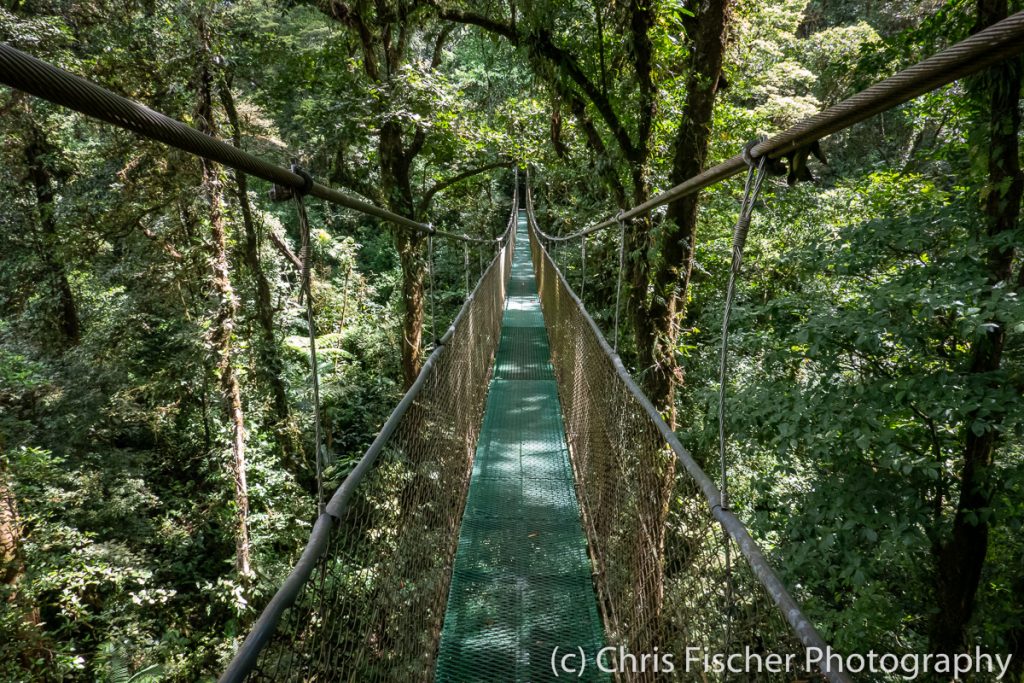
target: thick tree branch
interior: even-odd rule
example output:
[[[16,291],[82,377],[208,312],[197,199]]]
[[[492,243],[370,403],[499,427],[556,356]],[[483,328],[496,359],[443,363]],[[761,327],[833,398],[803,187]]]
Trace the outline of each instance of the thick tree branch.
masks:
[[[404,152],[404,156],[408,165],[411,166],[412,160],[421,152],[426,140],[426,130],[422,125],[417,124],[416,130],[409,146]]]
[[[682,369],[678,365],[675,349],[679,331],[679,321],[684,315],[696,244],[697,213],[699,196],[695,194],[669,204],[658,251],[662,260],[653,275],[653,293],[647,314],[638,316],[638,342],[644,361],[656,369],[648,375],[645,388],[656,406],[669,412],[674,421],[675,388],[683,379]],[[714,106],[725,52],[732,0],[703,0],[689,32],[693,40],[686,91],[685,113],[677,128],[671,182],[677,183],[700,173],[704,167],[710,137]]]
[[[493,169],[510,167],[512,162],[508,160],[495,162],[465,170],[451,177],[436,183],[424,193],[419,206],[419,215],[423,215],[426,211],[433,199],[435,195],[458,183],[475,176]]]
[[[363,62],[364,69],[368,77],[375,82],[381,82],[381,76],[372,33],[367,23],[361,13],[353,8],[350,4],[341,0],[326,0],[319,5],[321,10],[331,18],[356,31],[359,38],[364,57]]]
[[[636,145],[615,111],[609,98],[587,76],[577,61],[567,52],[555,44],[549,31],[543,30],[537,34],[528,36],[525,42],[528,48],[536,54],[549,60],[567,75],[594,106],[627,159],[631,161],[640,161],[640,148]]]
[[[335,158],[335,164],[330,176],[330,180],[333,184],[348,188],[368,199],[380,206],[385,206],[384,197],[379,188],[371,185],[351,174],[345,166],[342,157],[343,156],[340,148]]]
[[[429,69],[434,72],[440,65],[443,58],[443,46],[454,29],[453,25],[449,24],[444,27],[438,35],[435,42]],[[417,124],[413,139],[408,148],[404,151],[404,155],[410,166],[412,161],[421,151],[426,141],[426,130],[423,125]]]
[[[644,163],[648,154],[648,142],[651,135],[656,108],[656,89],[652,79],[653,69],[653,47],[650,37],[650,31],[654,24],[654,3],[644,0],[632,0],[630,8],[630,40],[634,57],[634,65],[638,82],[639,98],[638,142],[637,147],[638,162]]]
[[[976,611],[978,591],[982,583],[994,518],[989,516],[998,489],[995,456],[1003,434],[1007,408],[998,401],[1003,381],[999,376],[1007,338],[1004,322],[991,319],[987,330],[971,340],[970,363],[965,369],[971,386],[984,390],[991,407],[975,408],[966,413],[962,424],[963,450],[959,475],[959,491],[951,528],[934,547],[936,600],[938,609],[932,619],[928,645],[933,653],[960,653],[968,640],[968,627]],[[1018,59],[998,63],[970,84],[974,99],[987,107],[987,143],[988,181],[981,197],[986,218],[984,235],[992,240],[985,263],[993,302],[999,289],[1011,286],[1016,248],[1007,237],[1018,229],[1024,188],[1024,173],[1021,169],[1019,134],[1022,126],[1019,100],[1022,84],[1022,62]],[[978,0],[975,33],[1007,17],[1011,10],[1007,0]]]
[[[270,229],[268,233],[271,240],[285,258],[291,262],[298,271],[302,272],[303,268],[302,262],[290,248],[280,235],[274,230]]]
[[[183,258],[181,254],[174,246],[151,230],[140,224],[142,234],[159,245],[164,252],[172,259],[180,262]]]
[[[430,67],[430,71],[435,71],[440,65],[443,58],[443,50],[444,46],[454,29],[454,24],[446,24],[441,30],[435,40]]]
[[[606,125],[627,159],[637,161],[640,155],[640,150],[620,120],[610,100],[598,85],[593,83],[573,56],[554,42],[550,31],[543,29],[535,33],[527,33],[512,25],[472,12],[438,7],[439,15],[446,20],[473,25],[506,38],[514,45],[526,47],[531,53],[552,63],[572,81],[593,105]]]
[[[408,23],[404,21],[400,24],[397,44],[389,56],[390,69],[392,74],[398,72],[403,57],[407,51],[410,38],[410,32]]]
[[[582,129],[589,145],[600,159],[607,160],[609,155],[599,132],[588,114],[584,103],[574,92],[564,93],[575,119]],[[610,163],[601,163],[598,167],[602,177],[611,190],[617,206],[622,209],[628,208],[625,188],[616,172],[614,165]]]
[[[440,17],[448,21],[464,24],[473,25],[506,38],[514,45],[519,45],[520,34],[516,26],[499,20],[495,20],[480,14],[453,9],[439,7],[435,0],[428,0],[428,3],[435,7],[439,12]]]

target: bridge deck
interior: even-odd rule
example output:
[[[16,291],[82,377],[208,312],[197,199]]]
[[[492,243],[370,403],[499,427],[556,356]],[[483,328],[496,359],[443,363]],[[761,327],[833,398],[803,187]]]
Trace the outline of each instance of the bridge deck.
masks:
[[[501,336],[463,518],[436,669],[436,681],[535,681],[551,679],[551,653],[556,646],[566,652],[582,646],[589,657],[603,645],[603,631],[594,593],[586,539],[582,528],[550,354],[530,256],[525,214],[520,211],[515,252]],[[603,680],[590,660],[583,680]]]

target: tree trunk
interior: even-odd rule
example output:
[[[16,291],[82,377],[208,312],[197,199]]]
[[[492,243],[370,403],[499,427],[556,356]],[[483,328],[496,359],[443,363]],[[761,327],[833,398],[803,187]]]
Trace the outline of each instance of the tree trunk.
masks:
[[[258,319],[263,339],[258,354],[260,371],[271,393],[275,415],[282,428],[289,423],[290,413],[284,377],[284,364],[279,351],[270,286],[263,269],[259,253],[259,241],[248,196],[247,175],[236,170],[235,174],[237,195],[245,234],[244,257],[245,263],[253,279]],[[221,84],[221,98],[231,129],[233,145],[241,149],[241,126],[230,85],[226,81]],[[282,440],[283,447],[289,443],[286,438]],[[283,436],[285,430],[278,430],[279,436]]]
[[[397,229],[395,233],[395,243],[399,254],[403,275],[402,291],[403,299],[402,350],[402,366],[405,389],[411,388],[422,367],[422,350],[424,320],[425,278],[425,264],[422,245],[423,237],[404,229]]]
[[[18,585],[24,577],[26,569],[24,550],[22,544],[23,531],[16,498],[5,466],[0,460],[0,583],[4,588],[10,607],[21,613],[21,622],[8,637],[19,643],[19,660],[26,671],[37,669],[42,661],[45,666],[52,663],[52,648],[44,639],[44,634],[40,627],[40,609],[38,604],[32,604],[19,594]],[[0,441],[0,451],[4,444]]]
[[[394,230],[396,248],[399,254],[403,277],[402,369],[405,389],[412,386],[422,366],[422,343],[424,319],[424,284],[426,273],[426,265],[423,253],[423,236],[408,229],[397,226]],[[415,220],[415,207],[409,170],[418,146],[415,140],[408,151],[404,146],[401,126],[396,122],[390,121],[383,124],[379,138],[379,154],[383,194],[389,207],[394,212]]]
[[[0,460],[0,582],[10,590],[9,600],[14,601],[17,595],[16,587],[25,571],[24,559],[21,543],[21,528],[14,493],[8,482],[6,469]]]
[[[248,526],[249,506],[245,459],[246,439],[240,387],[233,363],[232,343],[238,304],[230,279],[225,220],[223,209],[223,183],[217,165],[209,160],[202,159],[202,189],[209,207],[211,283],[217,295],[217,306],[210,332],[210,342],[217,356],[217,369],[225,416],[231,427],[231,460],[229,468],[234,484],[236,558],[235,563],[237,572],[244,578],[251,576],[250,545]],[[197,128],[210,136],[216,133],[212,102],[213,76],[208,58],[210,51],[208,29],[205,21],[201,16],[198,21],[199,35],[203,45],[204,58],[199,73],[199,101],[196,114]]]
[[[639,353],[641,349],[640,341],[643,328],[649,324],[648,317],[645,313],[648,305],[650,274],[650,261],[648,257],[653,223],[650,214],[637,217],[625,224],[624,264],[623,283],[623,305],[626,309],[619,312],[620,318],[619,342],[620,354],[627,336],[622,325],[628,320],[633,334],[632,341],[634,348],[625,349],[628,352],[636,352],[641,372],[649,365],[646,355]],[[634,188],[634,206],[647,200],[647,189]]]
[[[637,109],[637,141],[631,152],[625,154],[629,167],[633,190],[633,205],[637,206],[647,201],[650,195],[650,167],[651,142],[657,110],[657,89],[653,81],[654,47],[649,34],[656,23],[655,3],[632,0],[629,4],[629,53],[633,60],[638,85]],[[645,324],[650,274],[649,249],[652,237],[652,219],[649,213],[632,220],[626,228],[626,237],[627,291],[628,313],[620,315],[632,324],[634,343],[638,338],[638,333]]]
[[[933,621],[930,636],[931,652],[952,654],[961,651],[965,644],[966,630],[974,612],[975,600],[988,547],[991,507],[994,485],[992,467],[1001,415],[987,415],[978,433],[974,429],[978,415],[976,410],[964,421],[965,445],[959,485],[959,496],[950,535],[935,547],[937,613]],[[1021,59],[1014,58],[995,65],[976,82],[976,92],[989,102],[988,188],[984,200],[987,236],[993,237],[1016,230],[1024,184],[1019,163],[1018,136],[1020,126],[1019,97],[1021,89]],[[969,374],[978,375],[996,392],[999,387],[998,373],[1005,340],[1005,331],[1000,321],[992,321],[992,326],[972,345]],[[990,286],[1013,286],[1012,272],[1014,249],[1009,247],[992,247],[987,258]],[[1007,0],[979,0],[976,32],[1006,17],[1008,13]]]
[[[648,283],[652,278],[646,258],[640,259],[634,269],[632,288],[643,286],[643,291],[634,291],[631,303],[640,366],[648,369],[645,382],[647,394],[672,428],[676,428],[675,388],[684,379],[675,357],[680,319],[684,312],[693,253],[697,213],[697,196],[690,196],[669,205],[660,243],[661,260],[653,277],[653,290],[649,305],[646,300]],[[730,0],[706,0],[698,6],[692,60],[688,76],[685,117],[677,130],[671,184],[675,185],[700,172],[705,164],[714,102],[724,54]],[[656,451],[645,467],[644,490],[650,492],[650,500],[644,511],[643,537],[637,540],[656,554],[651,582],[657,589],[647,597],[651,624],[661,624],[664,594],[664,554],[669,508],[675,488],[675,459],[666,460]],[[645,221],[632,229],[650,235],[650,221],[648,217]],[[634,249],[647,249],[646,238],[638,237],[632,243]],[[634,178],[638,193],[640,178]],[[634,572],[641,572],[639,560]],[[634,590],[643,590],[639,583]]]
[[[56,327],[63,348],[78,344],[81,330],[77,307],[64,267],[55,251],[57,246],[57,229],[54,213],[54,192],[52,175],[46,163],[46,157],[55,152],[46,140],[43,132],[29,123],[28,142],[24,152],[30,178],[36,198],[39,223],[43,238],[41,257],[51,283],[51,289],[54,296]]]
[[[667,415],[670,426],[676,427],[675,390],[683,381],[683,373],[677,362],[675,351],[678,342],[680,321],[684,315],[695,247],[698,195],[692,194],[668,205],[660,246],[661,261],[653,279],[653,294],[649,309],[638,331],[641,362],[652,367],[647,376],[645,391],[657,408]],[[677,130],[671,184],[675,185],[701,172],[705,166],[715,98],[722,67],[731,0],[705,0],[698,6],[691,66],[687,79],[687,93],[684,119]]]

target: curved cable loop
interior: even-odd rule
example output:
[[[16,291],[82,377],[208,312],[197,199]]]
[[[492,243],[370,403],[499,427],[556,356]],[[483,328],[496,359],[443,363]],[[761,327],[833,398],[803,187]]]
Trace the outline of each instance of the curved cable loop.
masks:
[[[758,161],[755,160],[752,153],[753,148],[765,140],[767,136],[759,136],[759,137],[746,143],[741,150],[741,157],[748,169],[757,165]]]
[[[294,189],[293,192],[300,196],[308,195],[312,190],[315,184],[313,177],[304,169],[299,166],[295,163],[292,163],[291,167],[291,171],[302,178],[304,182],[302,186]]]

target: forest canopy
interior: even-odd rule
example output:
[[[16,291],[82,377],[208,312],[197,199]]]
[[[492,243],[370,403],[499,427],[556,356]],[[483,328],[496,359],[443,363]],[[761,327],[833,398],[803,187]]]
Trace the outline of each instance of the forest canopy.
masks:
[[[554,235],[568,234],[635,206],[809,116],[1023,9],[1019,0],[529,0],[231,0],[16,0],[0,6],[0,40],[268,161],[301,166],[316,179],[415,222],[480,239],[466,244],[434,237],[308,197],[306,232],[292,202],[272,202],[268,183],[3,86],[0,92],[0,534],[0,681],[214,681],[298,558],[326,495],[346,480],[495,255],[494,239],[505,230],[517,180],[529,175],[538,224]],[[1021,220],[1021,57],[1017,56],[886,111],[793,154],[766,180],[756,205],[730,321],[728,398],[732,505],[822,635],[843,652],[952,652],[976,647],[1013,654],[1012,676],[1024,676],[1024,260]],[[551,248],[554,257],[607,338],[616,330],[618,351],[629,371],[705,471],[717,468],[720,331],[743,181],[734,179],[669,203],[623,225],[613,229]],[[317,348],[319,385],[311,384],[310,342]]]

